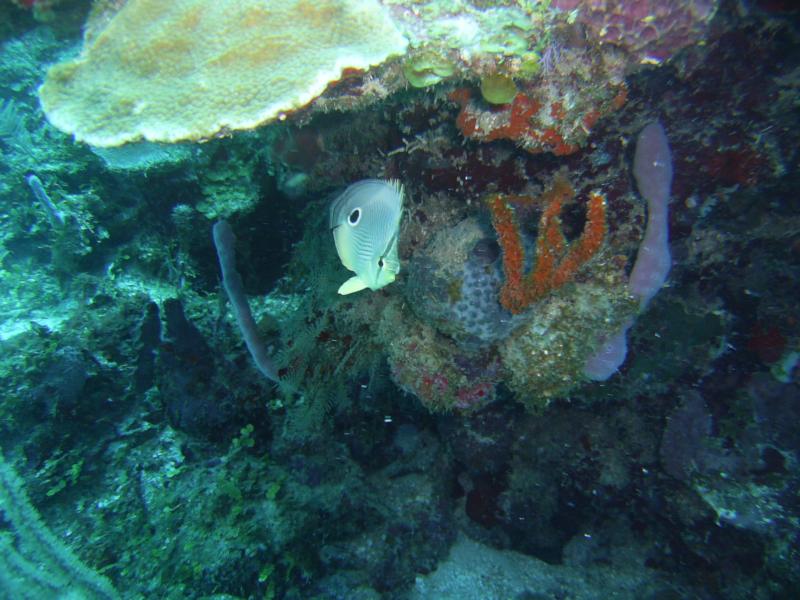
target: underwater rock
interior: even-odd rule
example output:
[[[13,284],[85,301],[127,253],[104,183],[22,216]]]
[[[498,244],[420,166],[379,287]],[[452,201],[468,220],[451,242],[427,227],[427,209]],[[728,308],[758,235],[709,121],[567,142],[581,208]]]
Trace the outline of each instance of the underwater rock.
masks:
[[[51,364],[47,369],[44,379],[35,392],[36,398],[45,404],[48,413],[52,415],[71,413],[81,401],[81,395],[89,375],[90,364],[79,348],[69,347],[60,348],[54,353]]]
[[[432,326],[422,321],[399,305],[391,304],[384,311],[378,333],[387,353],[392,379],[400,388],[414,395],[431,411],[442,412],[453,410],[472,412],[495,400],[496,383],[499,379],[499,364],[493,351],[470,351],[456,345],[451,337],[441,334]]]
[[[581,283],[565,290],[560,290],[539,303],[527,314],[527,318],[499,347],[502,364],[508,375],[507,384],[528,409],[535,412],[547,406],[551,399],[565,396],[585,380],[584,367],[587,359],[597,351],[597,333],[616,329],[627,319],[635,308],[635,301],[631,299],[625,287],[613,279],[618,273],[605,278],[597,272],[595,281]]]
[[[166,328],[165,337],[159,349],[157,385],[162,394],[166,414],[173,427],[194,435],[216,439],[224,434],[226,425],[230,425],[234,413],[230,404],[210,393],[212,379],[215,369],[210,347],[197,327],[187,319],[181,301],[174,299],[165,300],[163,309]]]
[[[143,392],[151,387],[154,381],[157,350],[161,340],[161,325],[158,304],[149,301],[145,309],[145,313],[139,325],[138,340],[138,349],[136,365],[134,376],[135,387],[138,392]]]
[[[600,566],[589,569],[552,564],[525,554],[508,550],[500,550],[473,540],[462,534],[452,547],[449,556],[431,573],[418,576],[409,598],[413,600],[428,600],[432,598],[458,598],[462,600],[484,600],[488,598],[502,598],[524,600],[534,600],[557,597],[567,597],[577,600],[593,600],[616,595],[627,598],[662,598],[681,597],[673,584],[658,579],[646,569],[633,567],[623,572],[614,567]]]
[[[465,138],[483,142],[508,139],[532,154],[550,152],[558,156],[573,154],[586,145],[590,132],[601,119],[618,110],[624,105],[628,93],[624,78],[624,62],[612,52],[590,52],[584,49],[560,49],[563,63],[545,78],[531,82],[520,82],[519,93],[509,99],[510,93],[497,99],[509,101],[505,104],[492,105],[476,97],[469,88],[458,88],[449,95],[450,100],[459,105],[461,109],[455,123]]]

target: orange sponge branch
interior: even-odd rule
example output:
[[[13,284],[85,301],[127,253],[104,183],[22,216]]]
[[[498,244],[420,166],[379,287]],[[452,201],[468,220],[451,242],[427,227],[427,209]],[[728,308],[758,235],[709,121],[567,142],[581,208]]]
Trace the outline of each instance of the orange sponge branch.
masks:
[[[514,314],[521,313],[538,300],[572,280],[576,274],[601,248],[606,232],[606,204],[603,195],[595,193],[590,194],[587,207],[587,216],[583,232],[578,239],[568,244],[562,230],[560,217],[564,203],[574,198],[574,188],[563,178],[557,178],[550,189],[545,192],[539,200],[543,205],[536,245],[535,263],[529,273],[525,275],[525,255],[522,236],[514,211],[508,201],[514,199],[496,195],[490,197],[487,202],[502,251],[505,280],[500,293],[500,304]]]
[[[492,218],[492,222],[498,236],[498,240],[503,252],[503,265],[506,282],[501,290],[500,301],[504,307],[524,305],[525,301],[524,286],[524,251],[515,214],[504,198],[500,194],[489,198],[488,202]]]

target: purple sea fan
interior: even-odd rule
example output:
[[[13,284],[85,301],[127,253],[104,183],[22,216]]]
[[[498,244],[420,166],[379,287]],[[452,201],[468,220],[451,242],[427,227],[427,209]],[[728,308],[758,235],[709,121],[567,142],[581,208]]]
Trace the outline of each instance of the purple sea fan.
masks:
[[[723,472],[733,474],[741,472],[741,461],[739,457],[728,453],[722,449],[717,438],[712,435],[713,419],[702,396],[696,392],[690,392],[684,398],[681,404],[669,417],[662,436],[660,451],[660,459],[665,471],[670,475],[687,483],[695,473],[709,476]]]
[[[674,478],[687,482],[696,468],[698,460],[706,443],[712,432],[712,418],[702,397],[698,393],[694,392],[687,395],[681,404],[668,419],[662,437],[660,452],[660,459],[665,471]]]

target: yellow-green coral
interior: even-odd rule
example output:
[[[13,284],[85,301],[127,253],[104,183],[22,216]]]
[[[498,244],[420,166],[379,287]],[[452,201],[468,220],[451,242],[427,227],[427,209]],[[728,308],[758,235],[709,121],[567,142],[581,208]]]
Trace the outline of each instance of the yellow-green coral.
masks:
[[[403,71],[408,81],[413,87],[420,88],[431,86],[454,74],[455,69],[453,63],[446,58],[433,52],[425,52],[409,58],[403,65]]]
[[[84,49],[78,58],[52,66],[39,93],[44,111],[53,125],[94,146],[113,146],[140,139],[167,142],[207,138],[229,130],[248,129],[278,117],[281,113],[302,107],[316,97],[347,68],[366,69],[406,50],[407,42],[377,0],[239,0],[230,3],[211,0],[128,0],[112,18],[90,24]]]
[[[532,77],[539,74],[542,67],[541,62],[541,58],[538,53],[534,51],[524,53],[521,57],[521,63],[519,69],[519,74],[524,77]]]
[[[510,103],[516,95],[518,90],[513,80],[510,76],[498,73],[494,73],[484,76],[481,80],[481,84],[480,88],[483,97],[488,103],[500,105]]]

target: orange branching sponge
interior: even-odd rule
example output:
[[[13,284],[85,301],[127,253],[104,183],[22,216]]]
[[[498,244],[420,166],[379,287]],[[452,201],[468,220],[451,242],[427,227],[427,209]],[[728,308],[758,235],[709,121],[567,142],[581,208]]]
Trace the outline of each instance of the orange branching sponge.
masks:
[[[579,269],[597,253],[603,242],[606,232],[605,196],[596,192],[591,192],[587,208],[587,218],[583,233],[580,238],[571,244],[567,253],[560,262],[559,267],[552,280],[553,288],[558,288],[572,279]]]
[[[598,193],[590,194],[587,209],[587,218],[580,238],[568,244],[561,227],[560,215],[564,204],[574,197],[574,188],[563,178],[557,178],[550,189],[543,194],[540,200],[543,206],[536,246],[535,264],[528,274],[524,274],[525,260],[522,236],[515,214],[509,203],[521,198],[506,198],[500,195],[491,196],[487,202],[502,251],[505,281],[500,293],[500,304],[514,315],[523,312],[533,303],[572,280],[581,267],[587,263],[600,249],[606,234],[605,197]]]
[[[526,302],[524,292],[524,252],[516,218],[514,213],[504,197],[498,194],[488,199],[493,225],[497,233],[499,242],[503,252],[503,265],[506,281],[501,291],[501,304],[507,308],[511,306],[523,306]]]

